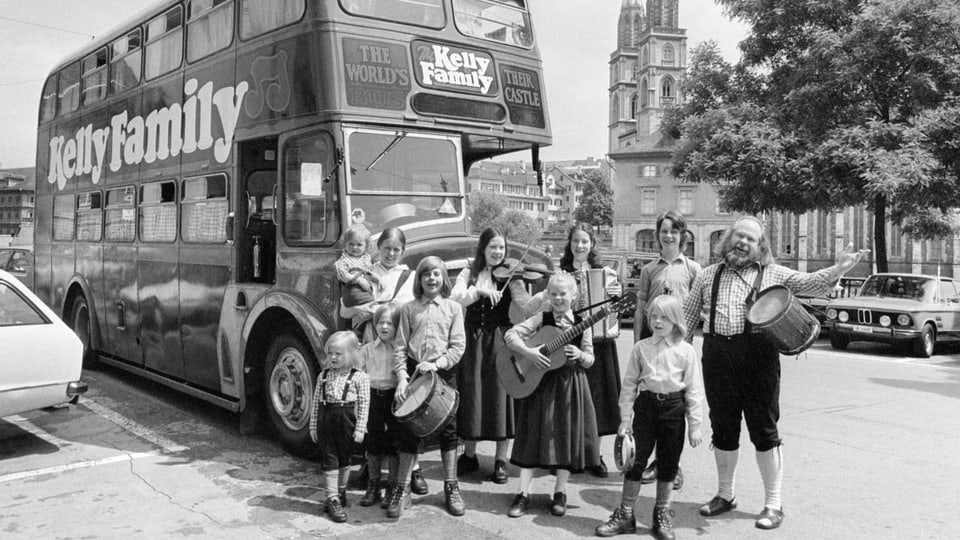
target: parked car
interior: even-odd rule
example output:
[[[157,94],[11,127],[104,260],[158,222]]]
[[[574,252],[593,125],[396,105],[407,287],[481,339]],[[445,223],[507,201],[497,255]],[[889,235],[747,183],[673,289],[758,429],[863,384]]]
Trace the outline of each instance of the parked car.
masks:
[[[34,258],[32,250],[26,247],[11,247],[7,248],[0,248],[0,269],[8,272],[17,278],[28,286],[32,288],[33,284],[33,278]]]
[[[933,354],[936,342],[960,339],[960,283],[952,279],[926,275],[891,273],[884,273],[871,275],[859,290],[856,296],[836,299],[828,303],[826,313],[830,330],[831,347],[844,350],[851,341],[872,341],[911,346],[913,354],[926,358]]]
[[[806,296],[798,295],[797,299],[807,312],[814,316],[820,323],[822,333],[829,333],[829,325],[826,313],[829,302],[838,298],[845,298],[855,295],[867,278],[855,277],[851,278],[845,277],[840,279],[837,285],[828,294],[821,296]]]
[[[87,389],[86,383],[80,381],[82,365],[83,347],[79,339],[53,311],[44,304],[21,282],[8,272],[0,270],[0,417],[74,401]]]

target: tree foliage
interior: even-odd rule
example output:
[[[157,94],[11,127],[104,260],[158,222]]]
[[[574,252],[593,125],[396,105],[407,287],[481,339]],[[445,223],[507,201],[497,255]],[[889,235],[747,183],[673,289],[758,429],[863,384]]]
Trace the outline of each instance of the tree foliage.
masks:
[[[507,208],[508,204],[507,198],[500,193],[487,191],[479,191],[470,193],[471,219],[474,233],[479,233],[488,227],[496,228],[505,234],[508,239],[526,243],[539,241],[542,232],[541,229],[535,220],[521,211]]]
[[[604,226],[613,227],[613,191],[608,178],[598,170],[592,170],[585,174],[585,183],[580,203],[574,213],[574,219],[578,222],[587,223],[599,229]]]
[[[736,67],[723,62],[714,43],[695,47],[690,71],[683,87],[687,102],[667,116],[663,127],[680,138],[674,157],[674,174],[688,181],[722,183],[723,204],[731,209],[752,212],[771,210],[799,212],[864,204],[873,212],[878,269],[886,269],[885,221],[888,217],[916,238],[933,238],[957,231],[954,209],[960,207],[960,24],[960,3],[934,0],[804,0],[777,3],[774,9],[768,0],[718,0],[728,15],[749,22],[751,33],[741,45],[743,57]]]

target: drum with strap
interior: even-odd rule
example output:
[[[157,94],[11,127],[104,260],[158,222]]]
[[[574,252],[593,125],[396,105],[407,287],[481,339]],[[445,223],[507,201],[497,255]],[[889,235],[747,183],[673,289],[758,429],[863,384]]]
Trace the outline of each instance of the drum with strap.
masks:
[[[443,429],[455,417],[459,403],[459,395],[457,391],[449,386],[434,372],[419,372],[410,382],[407,388],[406,397],[401,403],[394,403],[392,410],[394,416],[419,438],[427,438]]]
[[[781,285],[775,285],[761,291],[747,313],[747,320],[755,330],[762,334],[775,344],[779,352],[786,355],[796,355],[808,349],[819,336],[820,326],[819,322],[803,308],[789,289]]]

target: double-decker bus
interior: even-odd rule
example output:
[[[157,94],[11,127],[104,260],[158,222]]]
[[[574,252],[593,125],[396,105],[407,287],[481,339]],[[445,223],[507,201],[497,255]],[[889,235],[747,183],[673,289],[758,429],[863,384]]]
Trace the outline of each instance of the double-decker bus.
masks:
[[[44,84],[39,113],[35,247],[35,289],[82,337],[87,358],[129,370],[236,412],[257,414],[264,408],[284,445],[294,450],[305,446],[312,390],[325,337],[338,327],[339,285],[332,265],[342,249],[341,232],[352,223],[364,223],[375,234],[387,227],[401,226],[409,242],[404,262],[412,266],[428,253],[463,262],[477,246],[468,220],[464,175],[475,160],[527,149],[537,164],[538,149],[552,141],[542,85],[542,69],[526,0],[162,0],[59,63]],[[531,256],[549,264],[544,253]]]

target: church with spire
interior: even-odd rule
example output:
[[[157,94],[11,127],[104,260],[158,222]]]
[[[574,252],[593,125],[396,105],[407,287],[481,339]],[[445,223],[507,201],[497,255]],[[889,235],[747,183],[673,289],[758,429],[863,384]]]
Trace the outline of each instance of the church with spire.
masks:
[[[679,0],[623,0],[617,28],[617,49],[611,54],[609,62],[609,156],[614,165],[613,186],[615,194],[614,222],[612,244],[616,250],[657,251],[655,221],[658,214],[670,208],[684,214],[693,237],[686,253],[701,262],[710,262],[711,245],[718,241],[732,216],[717,205],[716,194],[712,185],[684,183],[673,177],[671,170],[671,154],[676,141],[659,130],[664,112],[682,102],[682,84],[687,68],[688,55],[686,30],[679,25]]]

